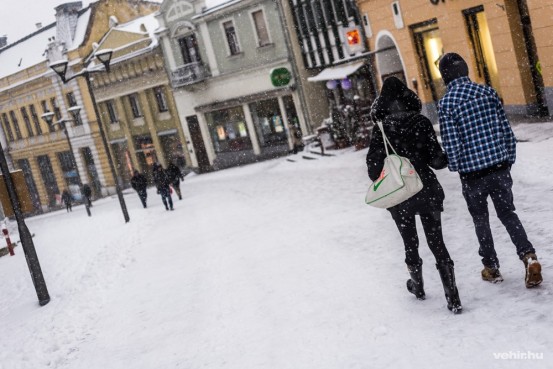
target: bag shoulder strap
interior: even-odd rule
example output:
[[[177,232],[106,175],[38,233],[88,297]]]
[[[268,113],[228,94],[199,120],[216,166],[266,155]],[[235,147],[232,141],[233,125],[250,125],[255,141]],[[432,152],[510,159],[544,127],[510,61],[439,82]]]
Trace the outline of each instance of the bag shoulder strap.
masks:
[[[383,125],[381,121],[377,121],[377,124],[378,126],[381,131],[385,148],[386,152],[386,156],[387,156],[391,155],[389,153],[388,146],[390,147],[395,155],[398,155],[396,151],[391,144],[389,140],[384,131]]]

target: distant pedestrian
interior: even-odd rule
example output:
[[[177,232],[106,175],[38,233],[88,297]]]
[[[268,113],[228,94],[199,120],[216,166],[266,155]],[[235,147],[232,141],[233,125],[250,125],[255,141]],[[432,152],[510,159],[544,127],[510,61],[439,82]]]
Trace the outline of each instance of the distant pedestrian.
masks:
[[[62,193],[61,199],[64,204],[65,204],[67,212],[73,211],[72,210],[72,196],[68,190],[66,189],[64,189]]]
[[[148,185],[146,177],[137,170],[134,170],[133,175],[131,178],[131,186],[137,193],[144,208],[147,208],[147,187]]]
[[[153,168],[153,176],[155,184],[157,188],[157,192],[161,197],[163,203],[167,211],[168,210],[173,210],[173,203],[171,195],[171,191],[170,182],[169,178],[166,172],[163,168],[159,163],[154,163]]]
[[[459,172],[462,186],[462,192],[473,220],[479,245],[479,252],[484,268],[481,273],[482,279],[494,283],[503,281],[490,227],[487,199],[491,198],[498,217],[505,227],[516,248],[517,255],[525,265],[525,284],[528,289],[542,283],[541,266],[536,256],[535,251],[515,210],[512,189],[513,182],[511,177],[510,170],[516,159],[516,140],[498,94],[492,87],[476,84],[470,80],[468,66],[462,57],[455,53],[447,53],[440,59],[439,68],[444,82],[447,86],[447,92],[438,104],[439,120],[443,146],[448,158],[449,171]]]
[[[92,193],[91,187],[87,184],[85,184],[83,185],[83,189],[84,201],[85,201],[87,206],[90,207],[92,207],[91,199]]]
[[[185,179],[179,168],[172,162],[170,162],[167,168],[166,172],[169,179],[170,183],[178,196],[179,200],[182,200],[181,190],[180,189],[180,181]]]
[[[301,130],[296,124],[292,123],[290,125],[290,134],[292,142],[293,148],[292,150],[293,154],[297,154],[299,151],[303,151],[304,146],[302,140],[302,134]]]

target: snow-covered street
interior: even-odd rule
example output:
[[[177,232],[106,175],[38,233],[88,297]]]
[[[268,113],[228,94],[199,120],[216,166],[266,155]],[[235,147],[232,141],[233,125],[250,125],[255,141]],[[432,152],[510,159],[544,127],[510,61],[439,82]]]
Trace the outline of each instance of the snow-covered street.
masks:
[[[27,219],[52,300],[47,306],[39,307],[21,246],[15,248],[16,256],[0,257],[0,369],[76,368],[81,369],[233,368],[238,369],[453,368],[551,368],[553,360],[553,250],[552,246],[553,188],[552,138],[553,123],[515,126],[519,142],[517,162],[513,168],[515,206],[542,263],[544,283],[531,291],[524,287],[524,269],[503,226],[492,211],[491,223],[505,281],[495,285],[481,281],[481,266],[473,224],[463,199],[457,174],[443,170],[437,173],[447,195],[443,220],[445,240],[456,266],[457,283],[465,312],[455,316],[447,310],[443,290],[431,254],[420,232],[427,301],[417,301],[404,287],[408,277],[401,238],[388,212],[363,204],[368,181],[365,163],[366,150],[338,152],[336,156],[305,160],[298,155],[213,173],[185,177],[182,202],[175,199],[175,212],[166,211],[154,189],[149,189],[148,208],[143,210],[136,194],[127,190],[125,197],[132,222],[125,224],[116,196],[94,202],[90,219],[82,206]]]

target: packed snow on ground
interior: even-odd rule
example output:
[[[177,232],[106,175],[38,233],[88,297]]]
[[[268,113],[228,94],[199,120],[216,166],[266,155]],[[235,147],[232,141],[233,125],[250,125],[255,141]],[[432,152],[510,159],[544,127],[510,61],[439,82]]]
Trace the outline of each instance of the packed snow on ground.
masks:
[[[150,188],[147,209],[142,208],[135,193],[127,191],[125,197],[132,221],[125,225],[117,197],[95,201],[90,219],[81,205],[69,213],[61,211],[27,219],[52,299],[48,305],[39,307],[21,246],[17,247],[15,256],[0,257],[0,369],[54,368],[103,369],[209,368],[258,369],[430,368],[551,368],[553,357],[552,279],[553,275],[552,224],[553,184],[552,139],[519,143],[517,164],[513,167],[515,202],[520,216],[542,262],[545,281],[540,287],[529,290],[523,285],[524,269],[506,232],[493,213],[491,221],[505,282],[494,285],[480,280],[481,267],[473,225],[463,200],[457,175],[444,170],[438,173],[447,195],[443,220],[446,243],[455,262],[459,290],[464,309],[463,315],[452,315],[446,308],[442,287],[431,256],[421,233],[427,300],[420,302],[405,290],[407,276],[401,239],[387,211],[365,206],[364,197],[368,183],[364,151],[343,150],[334,156],[305,161],[300,154],[248,166],[202,175],[188,175],[183,186],[184,200],[175,200],[175,212],[165,210],[154,190]],[[538,127],[527,125],[528,137]],[[519,124],[517,135],[526,130]]]

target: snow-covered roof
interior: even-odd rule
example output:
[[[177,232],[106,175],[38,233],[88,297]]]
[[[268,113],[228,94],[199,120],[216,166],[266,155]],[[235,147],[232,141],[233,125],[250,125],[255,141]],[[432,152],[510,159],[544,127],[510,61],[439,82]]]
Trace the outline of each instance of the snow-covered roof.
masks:
[[[98,47],[98,51],[103,49],[102,44],[109,36],[114,31],[134,33],[144,35],[145,37],[139,40],[135,40],[130,43],[120,45],[113,50],[115,55],[119,51],[123,50],[137,43],[144,42],[145,39],[150,39],[150,43],[144,48],[116,57],[111,60],[111,65],[130,59],[150,51],[159,45],[156,33],[159,27],[159,21],[155,18],[156,13],[155,12],[148,15],[138,18],[126,23],[115,26],[104,36]],[[92,70],[98,68],[102,68],[100,63],[96,61],[93,54],[88,58],[92,63],[88,66]]]
[[[0,50],[0,78],[4,78],[8,76],[19,72],[43,62],[47,59],[45,52],[49,43],[49,39],[57,35],[56,23],[52,23],[29,35],[22,39],[11,44]],[[85,11],[80,13],[78,19],[77,25],[74,37],[71,45],[65,45],[70,50],[77,48],[84,40],[91,12],[89,7]]]
[[[159,26],[159,22],[155,17],[155,13],[151,13],[151,14],[135,19],[127,23],[116,26],[114,29],[119,31],[126,32],[143,34],[145,33],[141,26],[145,26],[147,34],[152,35],[156,31]]]
[[[210,2],[206,2],[206,9],[202,13],[197,15],[198,16],[193,17],[193,19],[201,18],[202,17],[213,13],[219,10],[230,6],[239,3],[243,1],[244,0],[214,0]]]

